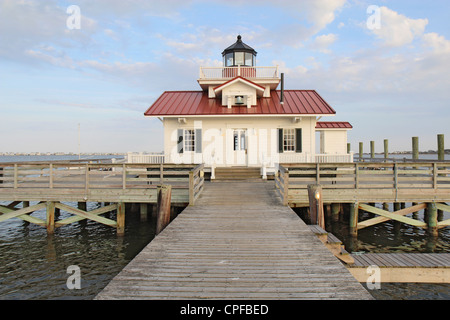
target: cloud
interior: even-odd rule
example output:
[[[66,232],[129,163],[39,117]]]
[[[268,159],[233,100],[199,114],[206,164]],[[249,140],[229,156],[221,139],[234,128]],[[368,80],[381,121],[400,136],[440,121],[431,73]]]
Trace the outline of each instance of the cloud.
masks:
[[[42,45],[49,45],[65,47],[76,46],[87,46],[91,41],[91,36],[97,29],[97,25],[96,21],[84,15],[82,17],[82,26],[81,30],[69,30],[66,23],[69,16],[66,11],[67,7],[60,6],[58,1],[54,0],[41,1],[33,0],[3,0],[0,4],[0,40],[0,57],[14,60],[27,61],[31,58],[48,58],[42,56],[37,52]]]
[[[450,41],[446,39],[445,38],[445,37],[440,35],[436,33],[428,33],[423,35],[422,39],[425,46],[433,49],[433,52],[437,54],[450,54]]]
[[[311,46],[314,49],[324,53],[329,53],[332,51],[328,49],[330,45],[337,41],[338,37],[336,34],[334,34],[330,33],[330,34],[318,36],[314,39],[314,41]]]
[[[419,38],[423,35],[425,28],[429,23],[428,19],[411,19],[386,7],[381,7],[381,28],[372,30],[372,31],[379,39],[383,40],[384,44],[389,47],[400,47],[412,43],[415,39]]]

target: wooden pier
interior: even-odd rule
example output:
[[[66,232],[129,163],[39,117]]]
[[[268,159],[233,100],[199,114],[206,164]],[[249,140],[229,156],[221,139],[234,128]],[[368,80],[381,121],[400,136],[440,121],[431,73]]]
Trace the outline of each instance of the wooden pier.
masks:
[[[116,276],[96,298],[101,299],[372,299],[371,295],[357,282],[344,266],[322,243],[302,220],[289,208],[283,205],[275,194],[273,181],[223,182],[205,183],[205,188],[195,205],[187,208]]]
[[[347,268],[358,281],[363,282],[367,281],[368,275],[367,268],[371,266],[376,266],[380,269],[379,282],[382,283],[388,282],[399,283],[450,283],[450,253],[398,253],[369,253],[365,254],[351,254],[355,264],[347,265]]]
[[[298,164],[280,165],[280,169],[275,178],[277,190],[284,204],[293,207],[308,207],[310,201],[308,193],[308,185],[320,185],[321,191],[321,201],[326,205],[338,204],[349,204],[351,233],[356,236],[358,229],[363,228],[387,221],[393,220],[426,229],[434,236],[438,236],[438,230],[450,226],[450,219],[438,221],[438,211],[445,212],[450,212],[450,206],[446,204],[450,199],[450,162],[415,162],[411,163],[368,163],[338,164]],[[404,216],[424,209],[428,211],[426,222]],[[359,210],[363,210],[378,215],[378,217],[359,223]],[[416,203],[412,207],[400,209],[407,202]],[[383,209],[376,208],[374,203],[383,203]],[[387,210],[389,202],[393,204],[393,211]]]
[[[0,169],[0,201],[11,202],[6,206],[0,206],[0,222],[13,218],[18,218],[30,223],[36,224],[47,228],[47,233],[52,234],[56,228],[82,220],[89,219],[117,229],[118,235],[123,235],[125,223],[125,203],[131,203],[144,204],[140,207],[145,211],[145,204],[157,204],[157,189],[159,185],[168,184],[172,186],[171,204],[182,206],[195,203],[203,188],[203,165],[143,164],[122,164],[58,162],[46,163],[30,162],[28,163],[2,163]],[[110,203],[106,206],[92,211],[87,211],[86,202]],[[64,210],[74,216],[60,221],[55,221],[56,210]],[[47,211],[46,220],[35,217],[30,214],[43,208]],[[111,211],[117,211],[117,217],[116,221],[100,216]],[[76,208],[60,202],[74,202],[78,204]],[[20,203],[21,207],[17,208]]]

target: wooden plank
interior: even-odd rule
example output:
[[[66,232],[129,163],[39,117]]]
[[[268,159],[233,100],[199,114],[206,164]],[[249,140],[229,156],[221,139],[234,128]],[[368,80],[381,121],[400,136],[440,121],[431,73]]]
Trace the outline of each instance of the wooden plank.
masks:
[[[80,216],[76,215],[56,222],[55,224],[57,228],[58,227],[87,219],[87,218]],[[89,211],[89,214],[94,215],[98,215],[115,210],[117,210],[117,204],[113,204],[107,206]],[[59,208],[58,205],[55,207]]]
[[[112,297],[123,299],[138,297],[151,298],[196,299],[215,298],[234,299],[238,298],[253,299],[261,298],[278,299],[320,298],[327,297],[347,299],[371,299],[371,297],[343,266],[291,209],[282,205],[279,198],[275,196],[272,183],[227,183],[219,182],[209,183],[205,182],[204,190],[194,206],[189,206],[172,222],[98,295],[95,299],[108,299]]]
[[[359,222],[358,226],[358,230],[384,222],[391,220],[390,218],[385,217],[381,216],[383,217],[378,217],[366,220]],[[404,216],[424,209],[428,206],[425,204],[420,204],[414,206],[403,209],[393,212],[393,214]]]
[[[427,227],[426,223],[416,220],[409,218],[396,214],[377,208],[364,204],[359,204],[359,208],[368,212],[374,213],[381,216],[404,223],[418,227],[424,228],[428,228]]]
[[[35,205],[17,210],[7,213],[2,214],[4,215],[0,215],[0,222],[5,221],[12,218],[17,217],[21,217],[19,216],[25,215],[32,212],[46,208],[46,204],[45,203],[42,203]]]
[[[45,227],[46,226],[46,222],[43,220],[32,216],[28,214],[24,214],[16,217],[27,222],[31,223]],[[3,214],[14,212],[16,211],[16,210],[1,206],[0,207],[0,216]],[[33,211],[36,211],[41,209],[43,208],[39,208],[39,209]]]
[[[113,220],[98,216],[98,215],[76,208],[67,205],[62,203],[56,203],[56,208],[60,209],[79,216],[85,219],[87,219],[95,221],[112,227],[116,227],[117,223]]]

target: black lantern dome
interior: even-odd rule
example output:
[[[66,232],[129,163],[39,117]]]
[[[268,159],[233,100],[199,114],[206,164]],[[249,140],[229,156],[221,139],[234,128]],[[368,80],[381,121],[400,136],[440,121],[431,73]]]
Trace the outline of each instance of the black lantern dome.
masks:
[[[227,67],[245,66],[252,67],[256,65],[256,58],[257,52],[252,48],[246,44],[242,40],[242,36],[238,35],[236,43],[225,49],[222,54],[224,61],[224,66]]]

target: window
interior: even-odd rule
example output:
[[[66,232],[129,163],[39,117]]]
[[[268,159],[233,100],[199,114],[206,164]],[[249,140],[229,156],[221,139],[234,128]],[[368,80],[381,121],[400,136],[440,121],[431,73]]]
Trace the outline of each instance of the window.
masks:
[[[283,151],[286,152],[293,152],[296,150],[295,135],[295,129],[284,129],[283,132]]]
[[[233,59],[234,61],[233,57],[233,53],[227,53],[225,56],[226,64],[224,64],[228,67],[233,66],[234,62]]]
[[[189,129],[184,131],[184,149],[186,152],[193,151],[191,152],[195,151],[195,130],[194,130]]]
[[[235,52],[235,65],[244,65],[244,52]]]
[[[241,151],[246,150],[246,130],[234,130],[233,134],[234,150],[235,151]]]
[[[245,65],[248,66],[253,66],[253,54],[249,53],[245,53]]]

